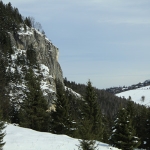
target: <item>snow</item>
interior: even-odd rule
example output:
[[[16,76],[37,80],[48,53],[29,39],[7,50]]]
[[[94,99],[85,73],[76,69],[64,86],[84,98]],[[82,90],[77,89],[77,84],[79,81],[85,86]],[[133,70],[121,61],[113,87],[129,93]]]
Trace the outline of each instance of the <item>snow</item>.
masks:
[[[26,28],[28,30],[25,31],[23,26],[21,26],[20,29],[21,30],[17,33],[20,35],[32,35],[33,33],[31,29],[31,27],[30,29],[27,25]]]
[[[4,150],[44,150],[78,150],[79,140],[65,135],[58,135],[44,132],[40,132],[29,129],[16,126],[12,125],[13,124],[8,124],[6,128],[6,137],[5,135],[4,140],[6,143],[4,146]],[[101,150],[119,150],[116,148],[112,147],[107,144],[99,142],[98,143],[98,149]]]
[[[53,77],[49,75],[49,69],[46,65],[42,64],[40,64],[40,69],[43,76],[46,77],[48,76]]]
[[[127,99],[130,97],[128,96],[131,96],[131,100],[135,102],[136,103],[147,106],[150,106],[150,86],[144,86],[146,87],[139,88],[132,90],[127,91],[119,93],[120,94],[116,94],[116,96],[121,97],[123,97]],[[142,98],[144,95],[144,100],[142,100]]]
[[[76,97],[81,98],[82,96],[78,93],[74,91],[70,88],[65,86],[65,90],[67,90],[74,94]]]
[[[26,32],[25,30],[23,26],[23,24],[20,28],[20,32],[19,30],[18,34],[23,36],[28,35],[29,36],[33,35],[33,32],[36,31],[36,33],[44,37],[47,42],[51,44],[52,44],[50,40],[43,34],[41,32],[34,28],[28,28],[30,27],[26,26]]]
[[[51,79],[49,78],[53,79],[52,75],[49,74],[49,69],[46,65],[42,64],[40,64],[40,72],[42,75],[43,76],[41,80],[41,85],[40,85],[42,92],[43,90],[43,95],[45,96],[49,94],[47,93],[54,93],[56,92],[52,89],[54,89],[53,85],[48,82],[47,80]],[[34,72],[35,74],[37,73],[35,72]]]
[[[9,94],[11,102],[12,101],[17,101],[17,103],[19,103],[23,101],[26,96],[26,94],[25,94],[28,90],[28,88],[26,86],[27,83],[25,79],[25,74],[24,70],[29,69],[29,65],[28,67],[27,62],[26,50],[18,49],[14,46],[13,47],[14,52],[15,53],[11,54],[11,58],[7,58],[9,59],[9,63],[7,68],[6,71],[6,72],[10,73],[9,72],[13,75],[15,72],[20,74],[20,81],[12,81],[9,83],[11,88],[11,90]],[[44,96],[48,96],[48,94],[53,93],[55,93],[55,89],[54,84],[51,84],[55,81],[50,73],[49,69],[46,65],[42,64],[40,64],[40,69],[39,71],[36,67],[32,68],[36,77],[40,76],[40,87],[42,91]],[[33,28],[28,28],[30,27],[26,26],[26,32],[25,30],[23,25],[22,25],[19,30],[18,34],[23,36],[26,35],[33,35],[35,31],[36,32],[42,36],[45,36],[37,30]],[[18,59],[25,61],[25,63],[23,64],[17,64]],[[50,40],[49,42],[51,43]]]

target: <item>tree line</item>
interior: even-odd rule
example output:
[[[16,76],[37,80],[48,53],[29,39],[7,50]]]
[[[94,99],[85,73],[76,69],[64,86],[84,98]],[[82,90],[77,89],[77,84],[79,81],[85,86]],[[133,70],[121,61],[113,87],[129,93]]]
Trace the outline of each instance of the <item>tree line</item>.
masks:
[[[119,98],[109,93],[104,90],[100,90],[93,87],[91,81],[89,80],[86,85],[68,81],[65,77],[64,84],[83,96],[77,97],[64,87],[61,82],[56,80],[56,92],[57,99],[52,102],[55,107],[56,110],[48,111],[48,104],[44,97],[40,87],[40,77],[35,75],[33,69],[35,68],[39,68],[36,59],[36,54],[31,44],[27,50],[27,61],[23,56],[17,56],[16,65],[25,64],[29,67],[24,69],[24,78],[27,89],[25,92],[25,99],[21,102],[19,104],[10,100],[9,89],[9,83],[13,81],[14,82],[21,80],[21,76],[16,70],[12,75],[10,66],[11,62],[11,56],[14,52],[8,32],[13,32],[14,35],[19,29],[19,25],[22,23],[30,27],[33,25],[32,21],[30,17],[23,18],[17,8],[12,8],[11,3],[5,4],[0,0],[0,76],[0,110],[2,117],[0,120],[0,130],[2,132],[5,126],[3,120],[12,123],[18,123],[20,126],[30,128],[39,131],[50,132],[56,134],[65,134],[75,138],[81,139],[80,142],[79,149],[88,150],[94,150],[96,146],[95,140],[108,143],[124,150],[128,149],[131,150],[136,147],[150,149],[149,133],[150,131],[150,109],[136,104],[129,99],[128,100]],[[0,137],[0,146],[4,146],[3,138],[6,133],[1,132]]]
[[[108,91],[98,89],[94,87],[93,87],[95,91],[97,96],[96,99],[99,105],[99,110],[100,108],[103,117],[102,120],[102,124],[104,124],[103,133],[103,137],[102,141],[122,149],[127,149],[127,144],[128,146],[130,145],[131,150],[136,147],[141,148],[149,149],[149,138],[150,140],[149,132],[150,126],[149,128],[149,123],[150,115],[149,117],[150,112],[150,108],[142,105],[137,104],[133,102],[131,96],[127,99],[117,97],[112,94],[107,92]],[[83,84],[76,84],[75,82],[71,82],[66,79],[65,77],[64,82],[66,86],[71,88],[82,95],[86,95],[86,89],[87,85]],[[136,141],[133,137],[134,137],[138,138],[137,139]],[[122,142],[118,145],[117,142]],[[128,135],[132,133],[134,135]]]

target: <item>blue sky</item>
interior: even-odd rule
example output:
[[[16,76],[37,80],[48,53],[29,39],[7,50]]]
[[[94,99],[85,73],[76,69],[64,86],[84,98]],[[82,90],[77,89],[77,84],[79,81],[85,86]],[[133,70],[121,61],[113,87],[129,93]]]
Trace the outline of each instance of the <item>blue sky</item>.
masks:
[[[12,6],[17,7],[23,16],[30,16],[34,17],[36,21],[41,23],[44,30],[47,36],[55,46],[59,48],[60,55],[59,56],[59,62],[62,68],[64,77],[67,77],[68,80],[86,84],[89,78],[94,86],[101,89],[116,86],[126,86],[146,80],[150,78],[150,12],[150,0],[76,0],[28,0],[24,1],[18,0],[11,0],[12,5]],[[3,0],[4,3],[8,3],[10,0]]]

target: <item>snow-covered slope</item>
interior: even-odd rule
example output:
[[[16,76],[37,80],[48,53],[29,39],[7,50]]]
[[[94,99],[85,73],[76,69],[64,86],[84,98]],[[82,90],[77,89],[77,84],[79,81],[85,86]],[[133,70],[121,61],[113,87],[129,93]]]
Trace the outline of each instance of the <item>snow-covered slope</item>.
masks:
[[[65,90],[66,90],[70,91],[73,95],[79,98],[83,97],[81,95],[70,88],[65,86]]]
[[[135,102],[142,105],[150,106],[150,86],[147,86],[133,90],[131,90],[117,94],[116,95],[116,96],[121,97],[123,97],[127,99],[127,97],[128,99],[130,95],[131,97],[131,99]],[[142,97],[144,97],[143,99],[142,101]]]
[[[38,132],[30,129],[20,127],[9,124],[6,128],[6,135],[4,139],[6,142],[5,147],[4,145],[4,150],[78,150],[79,141],[76,139],[69,137],[65,135],[57,135],[49,133]],[[104,143],[98,143],[98,146],[99,150],[119,150],[116,148],[114,148]]]

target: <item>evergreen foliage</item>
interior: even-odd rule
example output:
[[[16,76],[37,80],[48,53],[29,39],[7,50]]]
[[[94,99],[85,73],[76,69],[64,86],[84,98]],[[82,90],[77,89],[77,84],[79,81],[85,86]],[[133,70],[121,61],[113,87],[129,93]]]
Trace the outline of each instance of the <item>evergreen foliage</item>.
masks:
[[[72,129],[73,125],[73,121],[71,115],[69,113],[69,105],[68,100],[65,94],[65,90],[61,82],[59,80],[57,81],[56,82],[57,99],[57,100],[54,101],[54,104],[56,108],[56,110],[51,112],[50,130],[50,132],[57,134],[63,134],[72,135],[73,130]]]
[[[83,137],[82,136],[83,140],[87,132],[88,135],[89,133],[89,137],[86,137],[85,140],[96,140],[101,141],[103,137],[103,130],[102,119],[102,115],[100,109],[100,107],[98,103],[96,98],[96,94],[94,88],[93,89],[92,85],[90,81],[88,81],[86,89],[86,93],[84,105],[82,111],[83,111],[83,115],[82,128],[85,128],[85,126],[84,124],[86,123],[88,127],[87,127],[86,131],[87,130],[85,134],[83,135],[81,134]],[[91,128],[88,128],[89,127]]]
[[[22,23],[23,23],[23,21],[22,17],[17,8],[13,8],[10,2],[9,3],[5,5],[1,0],[0,3],[0,26],[1,24],[0,28],[0,32],[13,31],[15,34],[19,28],[19,24]]]
[[[115,117],[114,116],[118,111],[119,106],[122,105],[124,107],[126,107],[126,103],[127,103],[126,99],[120,98],[116,96],[113,94],[106,92],[106,90],[100,89],[102,90],[98,89],[95,89],[97,88],[93,87],[97,96],[96,98],[99,104],[101,110],[104,115],[105,113],[105,116],[111,120]],[[66,86],[72,89],[76,92],[80,94],[84,97],[86,94],[86,89],[87,85],[83,84],[78,84],[72,81],[68,81],[67,78],[64,78],[64,82],[65,86]]]
[[[72,128],[71,132],[72,130],[71,136],[77,138],[81,137],[79,135],[79,128],[78,130],[80,119],[81,121],[81,118],[82,114],[81,116],[82,110],[81,106],[82,104],[82,97],[78,97],[76,96],[72,93],[71,92],[67,87],[65,90],[65,93],[67,100],[68,98],[69,113],[71,117],[72,123]]]
[[[6,88],[8,86],[9,80],[8,76],[6,72],[6,68],[8,64],[8,59],[9,53],[10,53],[12,48],[11,47],[10,38],[9,40],[8,34],[7,34],[4,32],[0,32],[0,109],[4,120],[10,121],[9,120],[10,106],[8,92]]]
[[[36,51],[34,49],[32,43],[28,48],[26,52],[27,56],[28,61],[29,59],[29,63],[27,64],[31,65],[29,66],[36,65],[36,61],[37,63],[36,58]]]
[[[108,120],[107,116],[103,115],[102,119],[103,125],[103,137],[101,141],[105,143],[109,143],[108,139],[109,139],[111,132],[111,128],[110,130],[111,126],[111,123],[112,125],[111,120]]]
[[[136,113],[135,124],[135,126],[136,132],[141,141],[141,146],[140,144],[139,148],[144,148],[148,149],[147,148],[146,144],[148,139],[146,138],[149,138],[149,134],[148,136],[147,133],[149,131],[146,131],[150,128],[146,125],[148,125],[149,115],[148,110],[145,106],[141,106],[143,107],[137,111],[139,112]]]
[[[102,120],[102,116],[99,105],[96,99],[96,94],[92,85],[90,81],[88,81],[86,89],[86,94],[83,107],[82,110],[83,113],[81,122],[79,130],[79,134],[80,134],[82,140],[80,140],[80,146],[82,149],[86,149],[93,150],[95,149],[95,140],[101,141],[103,137],[103,129]]]
[[[128,100],[127,99],[127,104],[126,108],[128,115],[130,115],[131,118],[134,125],[135,125],[134,120],[135,122],[136,113],[136,109],[134,103],[131,99],[130,96]]]
[[[146,125],[144,129],[145,132],[142,134],[145,134],[145,139],[147,140],[143,141],[143,146],[140,146],[149,150],[150,148],[150,108],[148,108],[147,116]]]
[[[32,27],[32,25],[30,17],[26,17],[24,21],[24,22],[28,27]]]
[[[79,150],[96,150],[97,146],[96,144],[95,146],[96,142],[97,141],[91,140],[80,140],[80,145],[78,147]]]
[[[20,125],[25,127],[40,131],[48,131],[48,119],[49,117],[47,112],[46,111],[48,107],[48,105],[45,99],[44,98],[40,88],[40,84],[37,78],[35,77],[33,72],[30,68],[26,76],[27,84],[27,86],[28,90],[26,94],[27,96],[26,98],[21,105],[20,112]]]
[[[2,149],[5,144],[5,141],[4,143],[3,139],[5,135],[5,131],[4,133],[5,126],[6,127],[4,122],[2,120],[2,115],[0,111],[0,149],[2,150]]]
[[[138,137],[136,137],[136,133],[135,130],[132,125],[132,121],[125,108],[123,108],[118,112],[116,120],[114,122],[114,126],[112,128],[112,134],[110,138],[110,142],[112,146],[117,147],[123,150],[133,150],[133,149],[138,147],[140,145],[140,141]]]
[[[11,54],[14,54],[14,50],[12,47],[10,35],[11,33],[17,39],[17,32],[22,24],[26,32],[28,27],[35,27],[40,30],[42,30],[40,23],[35,23],[33,18],[29,17],[23,18],[17,8],[12,7],[11,3],[5,4],[0,0],[0,109],[4,120],[20,124],[22,126],[34,129],[40,131],[50,131],[57,134],[66,134],[73,137],[81,138],[79,149],[92,150],[96,149],[95,140],[106,142],[110,134],[110,130],[112,126],[112,121],[115,115],[118,111],[120,105],[126,108],[119,111],[115,124],[113,128],[113,133],[110,140],[113,146],[128,150],[131,150],[140,144],[139,139],[140,137],[141,143],[140,148],[150,149],[150,110],[144,106],[138,105],[131,101],[131,96],[128,100],[121,98],[119,98],[105,90],[100,90],[93,87],[90,81],[86,85],[82,84],[77,84],[74,82],[67,81],[67,78],[64,79],[64,84],[83,96],[84,99],[76,97],[67,90],[66,91],[61,83],[58,80],[56,85],[57,91],[57,101],[55,101],[56,111],[53,111],[49,114],[46,112],[48,105],[44,98],[40,88],[40,79],[35,76],[32,70],[34,67],[38,68],[35,51],[32,44],[27,49],[27,61],[23,54],[17,56],[16,64],[14,73],[11,72]],[[9,90],[10,82],[16,83],[21,81],[21,77],[17,68],[18,65],[29,66],[28,74],[26,74],[27,68],[24,66],[25,81],[28,90],[25,94],[27,98],[20,104],[20,107],[16,107],[16,103],[9,99]],[[0,134],[0,147],[4,145],[3,138],[5,134],[2,132]],[[1,120],[0,125],[0,131],[4,130],[4,125]],[[136,133],[139,138],[136,138]]]

